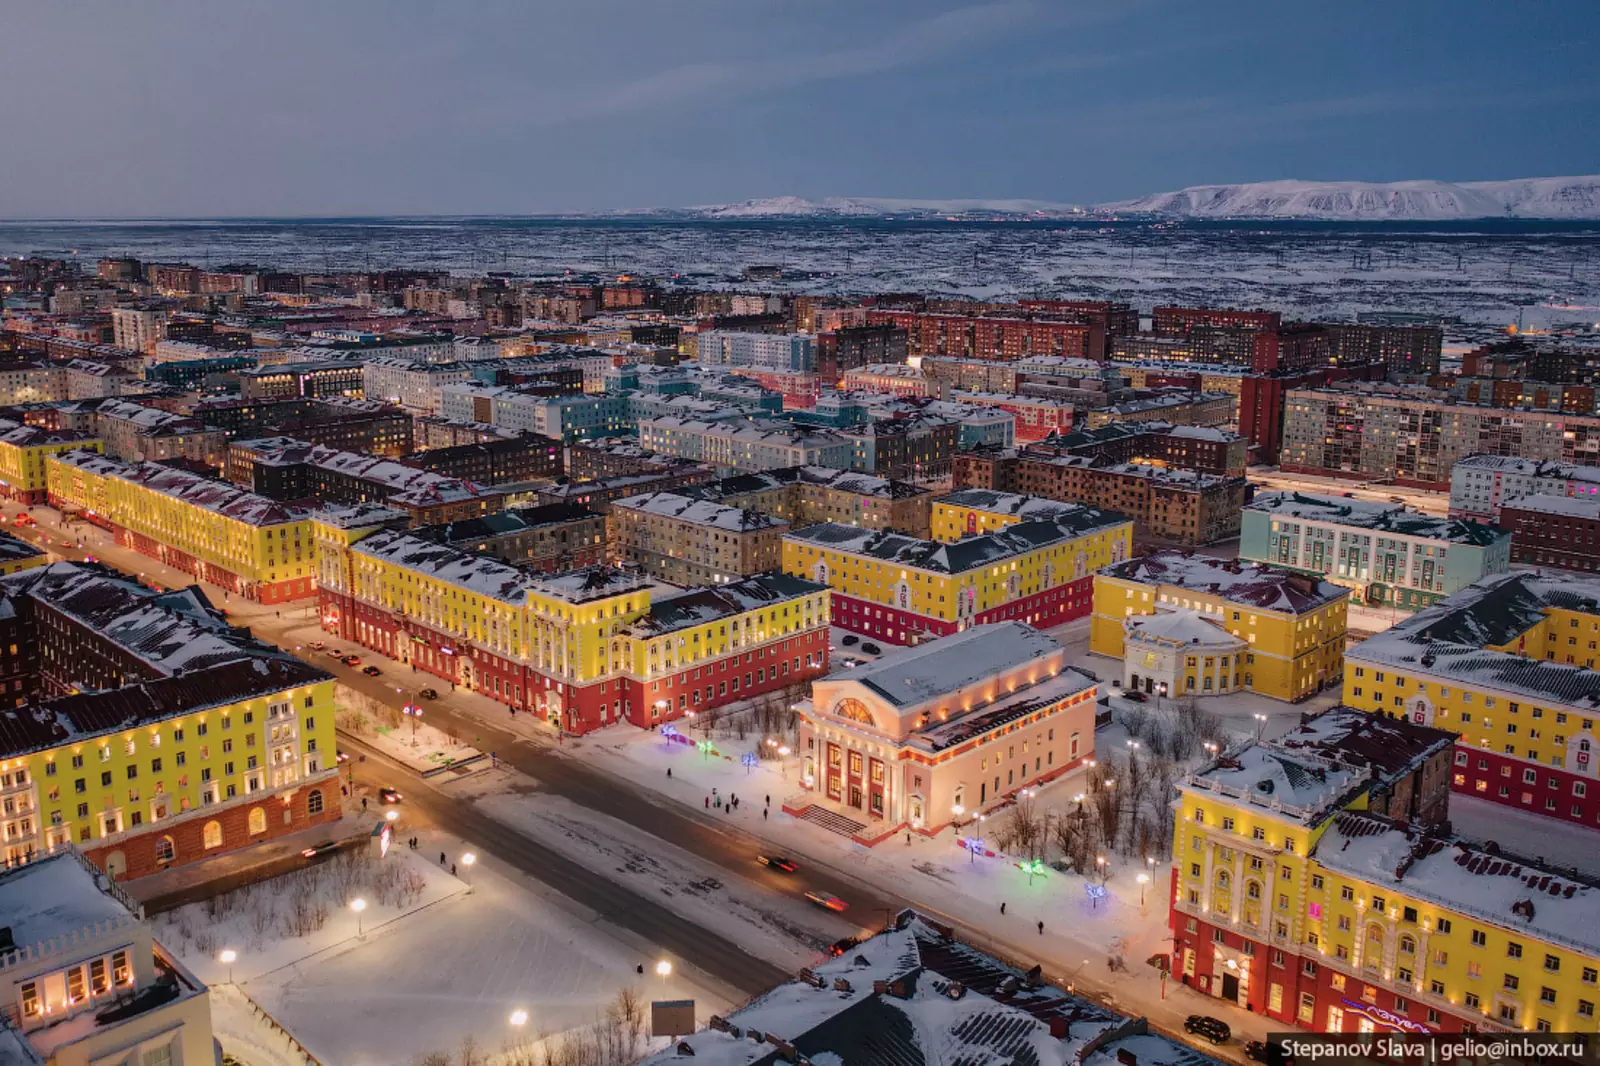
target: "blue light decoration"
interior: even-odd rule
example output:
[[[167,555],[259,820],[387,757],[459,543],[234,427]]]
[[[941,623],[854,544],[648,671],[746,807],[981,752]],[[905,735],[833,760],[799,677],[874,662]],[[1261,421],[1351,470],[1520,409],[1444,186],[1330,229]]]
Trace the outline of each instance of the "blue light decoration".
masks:
[[[747,752],[741,755],[741,764],[747,769],[747,776],[759,762],[759,756],[754,752]]]
[[[1108,893],[1104,885],[1100,885],[1090,882],[1086,882],[1084,887],[1087,895],[1091,902],[1092,909],[1096,907],[1099,900],[1107,898]]]
[[[681,735],[677,729],[672,724],[665,724],[660,727],[660,734],[668,748],[676,741],[680,741]]]

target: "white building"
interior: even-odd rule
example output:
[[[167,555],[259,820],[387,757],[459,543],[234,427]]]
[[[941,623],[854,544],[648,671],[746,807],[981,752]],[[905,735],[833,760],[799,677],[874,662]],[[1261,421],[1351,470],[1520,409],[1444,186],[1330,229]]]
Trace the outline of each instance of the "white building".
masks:
[[[1489,455],[1474,455],[1458,461],[1451,470],[1450,516],[1498,522],[1502,503],[1522,497],[1540,495],[1587,498],[1600,496],[1600,467],[1574,465],[1552,461]]]
[[[677,456],[726,470],[753,472],[796,466],[819,466],[847,469],[851,466],[852,442],[838,434],[808,430],[785,423],[768,421],[708,421],[669,416],[639,422],[640,445],[657,453]]]
[[[379,357],[364,361],[363,376],[364,397],[398,404],[414,412],[432,415],[440,414],[441,400],[440,391],[444,386],[470,381],[470,372],[464,367],[449,363],[438,363],[391,357]]]
[[[114,343],[117,347],[144,353],[152,351],[156,342],[165,338],[168,315],[165,310],[151,310],[135,308],[115,308],[111,311],[114,335]]]
[[[698,334],[697,361],[708,366],[735,366],[778,371],[807,372],[816,370],[816,337],[809,334],[776,334],[712,330]]]
[[[12,946],[0,950],[0,1062],[9,1066],[207,1066],[219,1060],[212,1029],[208,991],[202,983],[158,943],[142,919],[142,907],[67,845],[60,845],[51,853],[0,873],[0,908]]]
[[[1123,690],[1174,698],[1224,694],[1245,689],[1241,676],[1248,642],[1228,632],[1221,624],[1190,610],[1180,609],[1127,617],[1124,623]]]
[[[533,432],[569,443],[622,433],[632,428],[627,395],[596,394],[549,397],[532,395],[511,387],[456,384],[441,389],[439,413],[446,419],[484,423],[513,433]]]

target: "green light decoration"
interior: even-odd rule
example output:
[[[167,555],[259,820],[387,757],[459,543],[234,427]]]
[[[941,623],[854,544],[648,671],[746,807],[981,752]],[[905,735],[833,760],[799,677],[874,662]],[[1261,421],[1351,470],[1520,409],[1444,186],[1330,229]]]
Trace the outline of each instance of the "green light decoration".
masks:
[[[1016,863],[1017,867],[1028,876],[1030,887],[1035,876],[1042,876],[1047,872],[1044,862],[1038,858],[1033,859],[1023,860]]]

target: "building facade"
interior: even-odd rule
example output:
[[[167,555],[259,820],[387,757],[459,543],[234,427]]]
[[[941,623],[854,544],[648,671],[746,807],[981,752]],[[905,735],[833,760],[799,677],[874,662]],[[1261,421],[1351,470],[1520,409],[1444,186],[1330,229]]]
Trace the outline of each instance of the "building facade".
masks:
[[[801,816],[815,805],[856,826],[851,835],[861,843],[876,843],[907,829],[930,836],[1006,803],[1021,790],[1045,783],[1093,759],[1096,682],[1066,665],[1064,648],[1021,621],[977,627],[914,647],[893,650],[881,658],[812,682],[810,698],[797,705],[801,795],[785,803],[785,810]]]
[[[1600,467],[1491,455],[1473,455],[1459,461],[1451,468],[1449,513],[1451,518],[1466,518],[1500,525],[1501,507],[1508,501],[1530,496],[1548,496],[1586,498],[1600,497]]]
[[[1348,590],[1301,574],[1250,563],[1165,551],[1106,567],[1094,576],[1090,651],[1123,661],[1127,650],[1128,619],[1164,611],[1191,611],[1219,625],[1226,633],[1245,642],[1242,670],[1235,654],[1234,670],[1241,675],[1233,687],[1288,701],[1304,699],[1339,681],[1343,673]],[[1147,672],[1137,679],[1140,689],[1156,694],[1155,682]]]
[[[1083,506],[1051,518],[1018,523],[1002,530],[946,543],[828,523],[791,531],[784,538],[784,572],[829,585],[834,591],[834,625],[894,644],[914,644],[932,636],[945,636],[983,623],[1014,620],[1045,628],[1083,616],[1089,609],[1094,570],[1127,557],[1131,549],[1132,525],[1125,518]]]
[[[639,565],[648,573],[679,585],[716,585],[782,567],[782,536],[790,523],[763,512],[669,492],[657,492],[614,501],[606,517],[612,549],[617,559]]]
[[[1510,538],[1510,561],[1523,565],[1546,566],[1593,573],[1600,557],[1600,499],[1547,495],[1536,495],[1503,501],[1500,524]]]
[[[1243,508],[1239,558],[1310,573],[1351,589],[1359,601],[1412,611],[1431,604],[1489,575],[1505,572],[1511,563],[1512,535],[1472,520],[1434,517],[1411,512],[1400,505],[1290,492],[1261,492]]]

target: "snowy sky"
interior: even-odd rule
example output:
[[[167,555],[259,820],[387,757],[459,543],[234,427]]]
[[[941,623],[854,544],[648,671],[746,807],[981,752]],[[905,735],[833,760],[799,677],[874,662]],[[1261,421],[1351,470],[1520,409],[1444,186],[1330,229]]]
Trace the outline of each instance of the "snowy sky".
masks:
[[[713,203],[763,196],[1016,197],[1089,204],[1197,184],[1275,179],[1464,180],[1600,173],[1600,81],[1591,58],[1600,39],[1600,7],[1591,0],[1541,0],[1524,11],[1493,0],[1354,0],[1336,5],[1174,0],[519,0],[454,3],[395,0],[73,3],[0,0],[0,62],[11,96],[0,117],[0,217],[525,213]]]

